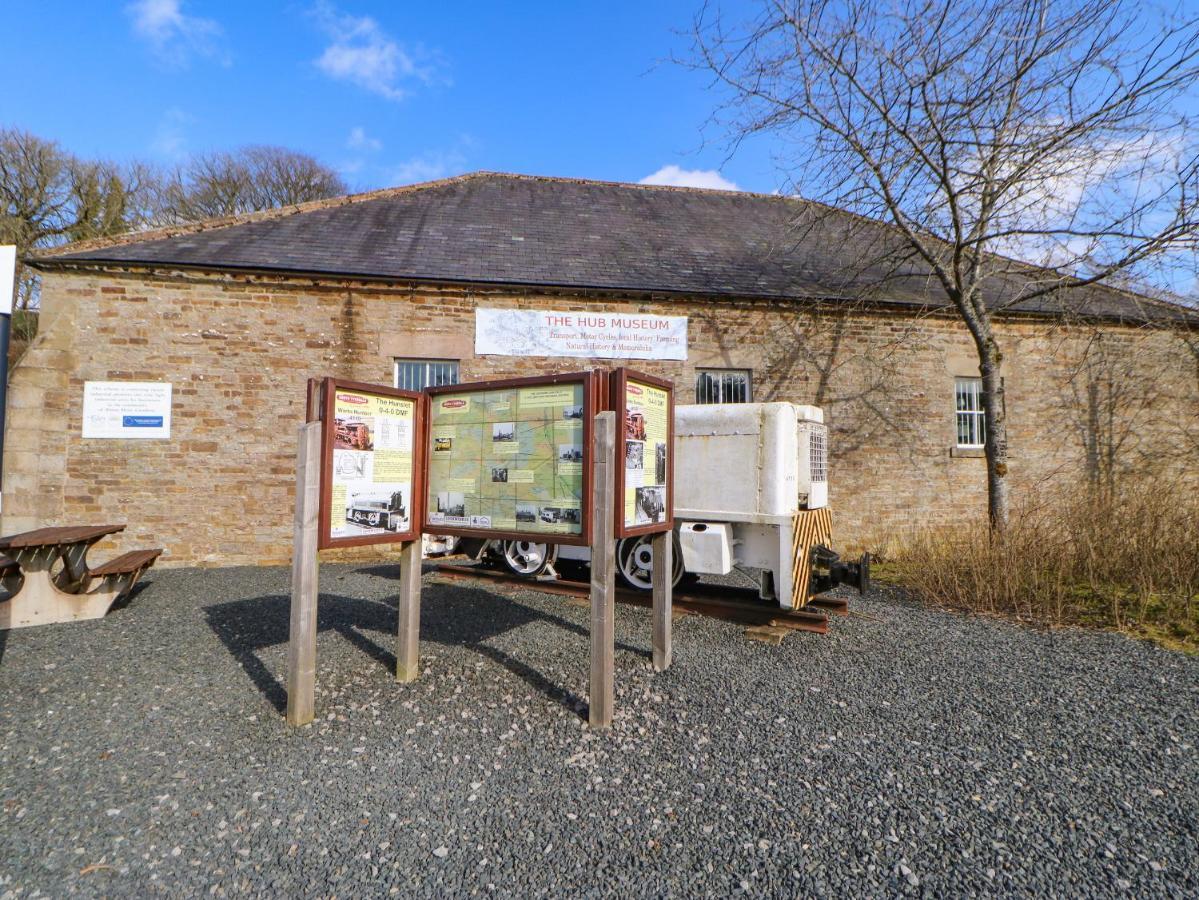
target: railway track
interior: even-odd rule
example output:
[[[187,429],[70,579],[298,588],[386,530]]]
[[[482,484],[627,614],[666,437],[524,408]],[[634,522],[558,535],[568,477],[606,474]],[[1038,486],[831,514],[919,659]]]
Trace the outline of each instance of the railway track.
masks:
[[[828,632],[829,616],[848,616],[848,601],[836,598],[814,597],[804,609],[787,611],[762,601],[754,588],[699,583],[673,590],[672,605],[676,613],[701,615],[745,625],[747,637],[776,645],[790,632],[799,631],[823,634]],[[513,590],[532,590],[575,598],[586,602],[590,591],[590,583],[559,578],[542,580],[527,578],[477,565],[443,564],[437,566],[436,573],[450,580],[489,584],[495,588]],[[617,602],[646,607],[652,607],[651,593],[618,587],[616,594]]]

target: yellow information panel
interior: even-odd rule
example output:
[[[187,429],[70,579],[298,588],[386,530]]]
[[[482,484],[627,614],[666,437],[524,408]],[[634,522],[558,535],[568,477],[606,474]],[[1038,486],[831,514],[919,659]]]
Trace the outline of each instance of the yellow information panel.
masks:
[[[554,535],[583,535],[584,435],[584,383],[520,387],[433,395],[430,409],[427,523],[431,531],[440,526]]]
[[[670,433],[668,392],[658,387],[634,381],[630,378],[625,385],[624,469],[623,521],[626,528],[633,528],[666,522],[668,505],[668,460]]]
[[[333,395],[332,459],[326,532],[331,539],[341,539],[406,532],[410,529],[413,495],[413,461],[416,403],[412,399],[383,396],[337,387]]]

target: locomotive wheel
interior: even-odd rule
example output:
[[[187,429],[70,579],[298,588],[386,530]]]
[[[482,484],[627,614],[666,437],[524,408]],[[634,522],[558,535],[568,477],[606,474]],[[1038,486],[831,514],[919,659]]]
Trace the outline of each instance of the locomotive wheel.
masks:
[[[367,521],[370,526],[377,526],[380,521],[380,514],[376,513],[370,513],[367,517]]]
[[[508,569],[515,574],[527,577],[534,577],[540,575],[556,560],[558,550],[557,545],[524,541],[508,541],[503,543],[503,562]]]
[[[624,582],[635,590],[652,591],[652,570],[653,564],[652,535],[622,539],[617,545],[617,570]],[[677,540],[672,536],[673,546],[672,587],[677,587],[684,575],[681,549]]]

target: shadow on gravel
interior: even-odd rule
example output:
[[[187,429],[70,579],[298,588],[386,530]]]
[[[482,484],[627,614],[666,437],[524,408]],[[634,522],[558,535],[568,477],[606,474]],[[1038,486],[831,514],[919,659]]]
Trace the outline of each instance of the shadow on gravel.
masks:
[[[152,581],[148,580],[140,582],[126,595],[113,603],[108,612],[110,616],[114,613],[128,607],[133,600],[148,587],[152,584]],[[0,630],[0,664],[2,664],[9,630]]]
[[[108,615],[126,608],[143,592],[153,585],[153,580],[144,580],[138,582],[127,594],[115,601],[108,611]]]
[[[398,580],[400,576],[400,565],[396,564],[377,564],[358,568],[353,570],[354,574],[367,575],[394,580]],[[437,562],[422,561],[422,574],[428,574],[437,571]]]
[[[536,610],[516,600],[473,588],[426,586],[423,591],[420,641],[466,647],[500,665],[555,702],[579,715],[586,715],[585,699],[552,681],[525,662],[486,642],[501,634],[538,621],[587,637],[588,630],[557,616]],[[269,595],[212,605],[204,609],[208,624],[252,681],[257,689],[282,714],[287,707],[284,682],[261,661],[259,650],[287,643],[289,638],[290,596]],[[318,606],[317,633],[334,631],[393,673],[397,662],[392,646],[397,627],[396,599],[373,600],[321,593]],[[647,657],[645,650],[618,642],[617,649]]]

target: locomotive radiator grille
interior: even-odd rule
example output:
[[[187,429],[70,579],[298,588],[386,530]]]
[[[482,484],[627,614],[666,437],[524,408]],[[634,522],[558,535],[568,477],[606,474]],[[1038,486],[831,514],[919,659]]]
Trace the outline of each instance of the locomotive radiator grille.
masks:
[[[826,430],[822,428],[812,428],[809,434],[809,450],[810,482],[827,482],[827,443]]]

